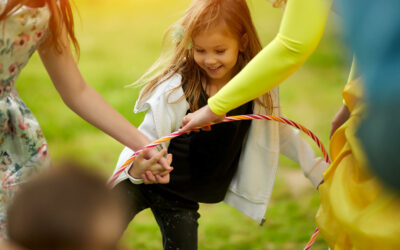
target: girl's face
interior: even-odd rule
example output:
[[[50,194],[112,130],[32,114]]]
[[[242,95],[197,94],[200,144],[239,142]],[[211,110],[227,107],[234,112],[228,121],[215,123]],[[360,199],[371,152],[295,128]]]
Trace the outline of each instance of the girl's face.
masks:
[[[232,34],[224,23],[220,23],[219,25],[210,28],[197,34],[193,38],[194,59],[197,65],[198,65],[206,72],[208,79],[207,84],[219,83],[227,83],[233,76],[234,67],[236,64],[240,47],[238,38]]]

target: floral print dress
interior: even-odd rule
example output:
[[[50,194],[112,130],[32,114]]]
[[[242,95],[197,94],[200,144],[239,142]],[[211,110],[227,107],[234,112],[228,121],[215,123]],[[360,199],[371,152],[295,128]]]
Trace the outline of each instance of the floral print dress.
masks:
[[[21,71],[27,63],[39,44],[47,33],[50,14],[48,7],[32,8],[26,6],[22,6],[0,22],[0,179],[1,183],[0,190],[0,239],[5,237],[6,213],[6,207],[19,185],[27,180],[28,177],[49,164],[49,158],[47,150],[47,144],[39,125],[33,114],[20,98],[14,85]],[[7,3],[7,0],[0,0],[0,13],[2,13]]]

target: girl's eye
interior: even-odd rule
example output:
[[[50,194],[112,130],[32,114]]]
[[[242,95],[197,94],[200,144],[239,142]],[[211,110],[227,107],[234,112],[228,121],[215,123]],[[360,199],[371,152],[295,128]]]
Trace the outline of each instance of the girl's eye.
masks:
[[[218,54],[222,54],[227,50],[224,49],[222,50],[216,50],[216,53]]]
[[[206,51],[203,49],[196,49],[194,50],[198,53],[203,53]]]

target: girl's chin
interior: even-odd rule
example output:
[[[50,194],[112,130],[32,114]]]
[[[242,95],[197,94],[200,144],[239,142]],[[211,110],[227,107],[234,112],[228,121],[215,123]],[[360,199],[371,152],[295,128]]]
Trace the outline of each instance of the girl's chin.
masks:
[[[225,77],[223,76],[219,77],[215,76],[212,76],[208,75],[209,79],[215,81],[219,81],[225,79]]]
[[[219,70],[215,72],[213,72],[207,71],[207,76],[211,79],[216,80],[220,80],[226,77],[226,74],[223,74],[223,72],[220,72]]]

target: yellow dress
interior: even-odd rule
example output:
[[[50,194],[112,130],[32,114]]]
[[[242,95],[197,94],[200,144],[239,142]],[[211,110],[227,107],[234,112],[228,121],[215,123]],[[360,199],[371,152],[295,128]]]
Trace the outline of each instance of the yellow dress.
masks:
[[[392,249],[400,249],[400,195],[391,192],[380,184],[373,174],[368,172],[365,159],[358,140],[355,136],[356,129],[361,117],[363,106],[360,100],[362,91],[360,83],[357,79],[348,83],[343,90],[343,96],[347,106],[351,112],[350,117],[334,134],[331,140],[331,149],[332,164],[323,176],[325,181],[319,188],[321,199],[321,205],[316,217],[318,227],[322,235],[332,249],[349,249],[358,250],[377,249],[381,250]]]

